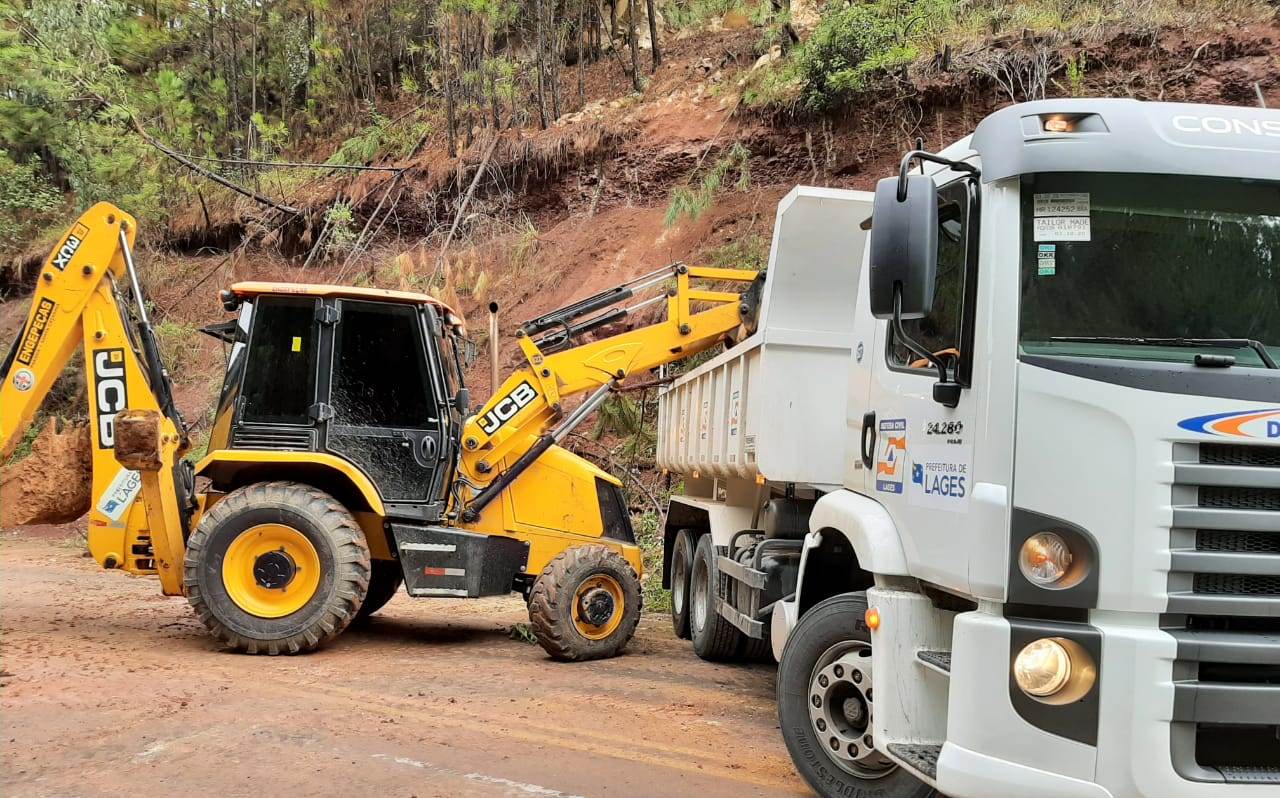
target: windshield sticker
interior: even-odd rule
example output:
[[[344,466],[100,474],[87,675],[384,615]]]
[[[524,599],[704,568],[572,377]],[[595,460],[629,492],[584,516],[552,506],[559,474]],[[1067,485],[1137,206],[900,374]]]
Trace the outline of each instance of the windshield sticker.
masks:
[[[1280,441],[1280,407],[1262,410],[1256,409],[1213,414],[1189,418],[1178,422],[1178,427],[1191,432],[1222,437]]]
[[[1090,231],[1090,218],[1086,216],[1079,217],[1065,216],[1035,218],[1033,226],[1034,238],[1035,242],[1048,241],[1079,241],[1086,242],[1091,240]]]
[[[1056,244],[1039,244],[1038,249],[1037,260],[1038,276],[1053,276],[1056,272]]]
[[[880,421],[878,426],[879,450],[876,466],[876,490],[885,492],[903,494],[907,454],[907,423],[905,419],[885,419]]]
[[[906,494],[910,504],[926,508],[955,512],[965,512],[971,485],[970,447],[941,445],[916,446],[912,452],[911,475],[911,485]]]
[[[1033,210],[1035,217],[1073,216],[1088,216],[1090,212],[1090,194],[1086,192],[1080,193],[1047,193],[1034,195]]]

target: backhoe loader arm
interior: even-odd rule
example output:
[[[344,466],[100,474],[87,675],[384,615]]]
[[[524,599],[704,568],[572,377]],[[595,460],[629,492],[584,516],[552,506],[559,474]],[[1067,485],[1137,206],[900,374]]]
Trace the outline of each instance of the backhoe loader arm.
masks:
[[[752,321],[758,291],[740,293],[693,288],[691,279],[752,283],[762,279],[759,273],[747,270],[691,267],[678,263],[524,324],[516,336],[528,364],[514,372],[463,428],[461,470],[466,482],[481,488],[468,502],[462,519],[475,520],[482,509],[532,462],[604,401],[611,388],[626,377],[686,358],[717,344],[742,323]],[[574,336],[624,318],[630,312],[665,298],[668,307],[665,320],[591,343],[573,346]],[[675,278],[675,289],[627,308],[604,309],[628,298],[641,289]],[[592,396],[566,417],[562,410],[562,399],[594,389]],[[539,341],[532,340],[532,333],[550,331]],[[595,311],[604,311],[584,321],[576,320]]]
[[[35,414],[77,347],[83,345],[92,448],[93,500],[88,523],[89,549],[101,565],[137,574],[159,572],[165,594],[180,594],[183,551],[182,522],[174,466],[186,439],[143,307],[130,254],[137,230],[134,218],[108,203],[99,203],[84,213],[57,244],[40,271],[27,319],[0,368],[0,451],[6,458],[27,431]],[[117,416],[126,411],[150,411],[162,419],[168,454],[164,466],[151,474],[124,469],[115,459]],[[128,279],[138,302],[139,323],[132,329],[115,282]]]

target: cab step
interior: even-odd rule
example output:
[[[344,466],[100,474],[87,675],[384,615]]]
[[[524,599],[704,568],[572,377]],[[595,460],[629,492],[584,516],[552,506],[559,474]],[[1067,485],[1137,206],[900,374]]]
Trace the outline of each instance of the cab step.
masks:
[[[947,676],[950,676],[952,652],[948,650],[919,650],[916,654],[917,660],[927,668]]]
[[[940,743],[890,743],[887,747],[889,754],[909,769],[915,771],[932,783],[936,783],[938,759],[944,746]]]

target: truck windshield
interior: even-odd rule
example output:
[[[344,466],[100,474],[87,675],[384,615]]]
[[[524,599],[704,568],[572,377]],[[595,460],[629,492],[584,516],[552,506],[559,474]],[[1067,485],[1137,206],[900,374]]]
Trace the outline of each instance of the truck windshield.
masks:
[[[1157,175],[1055,173],[1024,177],[1022,189],[1020,347],[1027,354],[1140,359],[1176,363],[1192,363],[1197,355],[1230,356],[1237,366],[1264,368],[1280,358],[1280,184],[1236,179]]]

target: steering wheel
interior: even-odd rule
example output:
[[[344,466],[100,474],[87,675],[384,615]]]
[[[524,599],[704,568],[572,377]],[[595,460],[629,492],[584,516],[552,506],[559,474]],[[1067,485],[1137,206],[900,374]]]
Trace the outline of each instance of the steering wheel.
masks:
[[[951,347],[933,353],[935,357],[943,360],[944,366],[950,370],[957,365],[960,358],[960,352],[957,348]],[[909,362],[908,367],[914,369],[922,369],[931,367],[931,362],[923,357]]]

